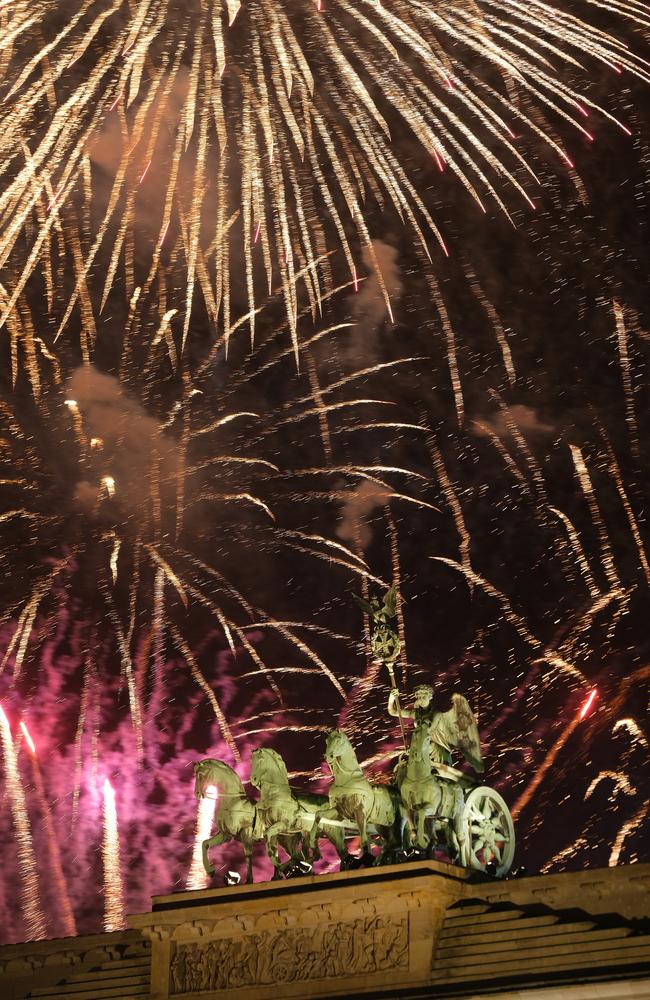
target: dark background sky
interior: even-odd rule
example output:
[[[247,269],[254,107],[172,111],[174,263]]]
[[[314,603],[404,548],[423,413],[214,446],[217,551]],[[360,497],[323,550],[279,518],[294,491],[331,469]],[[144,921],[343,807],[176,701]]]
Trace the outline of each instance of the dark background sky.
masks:
[[[54,324],[42,306],[40,287],[25,298],[38,331],[55,352],[62,374],[47,366],[43,396],[36,402],[22,368],[12,385],[10,341],[2,345],[3,477],[28,481],[28,502],[18,486],[3,484],[5,511],[27,502],[35,518],[2,521],[3,669],[0,697],[14,727],[25,717],[35,738],[79,931],[99,929],[102,915],[101,782],[108,775],[116,788],[128,909],[146,908],[149,895],[185,885],[195,822],[191,762],[204,755],[234,760],[217,719],[173,633],[177,628],[216,695],[238,746],[246,778],[248,753],[258,745],[274,745],[305,784],[320,765],[326,728],[346,725],[362,759],[397,746],[398,732],[386,715],[387,677],[374,674],[364,649],[361,617],[352,599],[361,582],[346,568],[296,550],[294,530],[324,536],[358,549],[373,576],[388,582],[396,571],[390,540],[396,541],[406,640],[405,692],[422,679],[433,684],[441,708],[455,689],[466,693],[479,715],[488,767],[486,778],[513,805],[540,770],[595,686],[593,712],[570,733],[518,820],[519,862],[535,870],[642,860],[648,858],[648,580],[638,548],[646,533],[648,396],[648,96],[645,84],[603,73],[592,76],[590,95],[627,121],[631,139],[605,121],[593,122],[593,144],[555,124],[577,166],[569,173],[532,141],[521,139],[542,183],[533,196],[536,208],[513,209],[514,227],[495,209],[483,215],[447,173],[440,175],[399,122],[391,122],[394,145],[444,232],[451,256],[423,263],[411,234],[388,209],[368,208],[367,222],[393,289],[394,325],[388,322],[371,272],[356,296],[349,286],[329,301],[322,319],[299,324],[302,339],[341,322],[350,324],[306,348],[297,373],[279,300],[270,301],[258,322],[257,350],[251,358],[246,328],[235,337],[229,353],[200,370],[215,335],[196,304],[185,372],[196,392],[176,419],[169,418],[185,387],[167,359],[147,370],[145,348],[124,336],[126,297],[118,295],[102,318],[92,369],[74,383],[86,428],[105,439],[100,457],[85,456],[64,401],[80,359],[74,336],[52,347]],[[144,767],[139,763],[115,621],[126,631],[139,533],[155,541],[189,596],[187,609],[168,579],[163,625],[156,625],[155,566],[145,559],[139,579],[131,651],[143,711]],[[36,845],[43,904],[51,933],[61,933],[59,890],[51,876],[42,804],[26,752],[19,761]],[[259,413],[193,439],[186,454],[186,524],[176,544],[174,468],[183,446],[183,411],[195,430],[235,410]],[[11,638],[33,587],[61,557],[70,561],[38,608],[20,672]],[[15,902],[21,874],[9,851],[0,892],[5,939],[26,935]],[[276,621],[308,624],[295,630],[339,680],[345,699],[304,649],[264,627],[258,608]],[[169,419],[160,453],[162,513],[157,541],[152,532],[153,441]],[[191,588],[211,598],[242,630],[234,656],[218,623]],[[460,425],[449,370],[449,330],[454,335],[465,413]],[[581,448],[593,485],[592,507],[578,481],[570,446]],[[386,400],[334,410],[319,422],[317,385],[329,401]],[[362,487],[358,468],[380,465],[409,471],[376,473],[389,487]],[[197,567],[197,559],[220,573],[254,605],[247,617],[227,584]],[[115,502],[98,498],[98,482],[109,469],[121,486]],[[216,462],[223,455],[260,458],[281,470]],[[113,591],[106,570],[116,535],[123,539]],[[242,275],[232,266],[234,312],[245,309]],[[258,506],[226,499],[246,491],[270,506],[275,522]],[[589,571],[580,561],[559,510],[578,534]],[[475,578],[462,575],[459,526]],[[2,810],[3,843],[13,843],[11,811]],[[182,284],[183,260],[169,263],[169,282]],[[499,336],[512,353],[513,378],[507,376]],[[334,276],[345,282],[344,262],[333,256]],[[643,51],[646,41],[630,30],[630,42]],[[102,163],[95,179],[101,203]]]

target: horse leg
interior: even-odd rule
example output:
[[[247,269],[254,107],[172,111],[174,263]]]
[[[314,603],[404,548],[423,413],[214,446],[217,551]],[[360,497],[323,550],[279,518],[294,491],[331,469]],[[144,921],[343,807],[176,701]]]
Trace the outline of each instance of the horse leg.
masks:
[[[208,853],[209,849],[213,846],[218,846],[224,843],[230,838],[221,833],[218,833],[210,838],[203,840],[202,845],[202,855],[203,865],[207,875],[211,876],[214,875],[215,869],[209,860]]]
[[[403,839],[403,845],[406,852],[412,851],[415,845],[416,829],[416,813],[412,806],[406,807],[406,814],[405,835]]]
[[[303,846],[303,839],[301,833],[295,833],[279,837],[278,840],[279,844],[288,856],[289,860],[281,866],[281,870],[282,874],[286,874],[287,870],[294,869],[299,862],[306,860],[306,857]]]
[[[278,851],[278,835],[282,829],[282,824],[278,822],[265,829],[265,839],[267,855],[274,868],[274,872],[272,880],[276,880],[280,878],[282,874],[282,863]]]
[[[310,843],[311,827],[302,831],[301,840],[302,851],[304,858],[313,864],[321,858],[321,854],[317,836],[314,846],[312,847]],[[329,834],[324,834],[330,839]]]
[[[339,857],[340,865],[340,870],[346,870],[353,858],[346,848],[345,831],[343,827],[335,826],[325,827],[321,831],[324,835],[333,845]],[[318,857],[321,856],[319,851]]]
[[[454,813],[450,821],[449,827],[450,831],[450,838],[453,839],[453,846],[455,850],[455,855],[454,860],[459,864],[463,863],[462,859],[466,853],[466,844],[468,832],[465,820],[465,807],[464,800],[459,793],[455,803]]]
[[[395,834],[394,826],[377,826],[377,831],[382,843],[380,851],[373,860],[373,865],[377,866],[394,861],[394,855],[397,844],[399,841]]]
[[[322,834],[321,824],[324,819],[338,819],[338,812],[336,808],[331,806],[327,806],[319,810],[315,813],[314,820],[309,834],[308,843],[310,851],[318,851],[317,844],[319,834]]]
[[[360,847],[362,851],[362,855],[361,859],[364,864],[374,864],[374,857],[372,854],[370,840],[367,827],[367,818],[363,804],[361,802],[354,811],[356,824],[359,832]]]
[[[426,809],[423,805],[417,812],[417,833],[416,840],[417,846],[421,849],[427,849],[428,844],[425,827],[427,815]]]
[[[254,880],[253,877],[252,848],[252,840],[245,840],[243,843],[247,867],[247,884],[252,884]]]
[[[447,835],[448,855],[451,862],[457,861],[460,851],[460,847],[458,838],[454,826],[454,820],[450,819],[447,824],[446,835]]]
[[[406,811],[401,801],[398,806],[394,831],[395,843],[395,851],[398,852],[398,860],[399,858],[399,852],[406,852],[406,833],[408,829],[408,819]]]

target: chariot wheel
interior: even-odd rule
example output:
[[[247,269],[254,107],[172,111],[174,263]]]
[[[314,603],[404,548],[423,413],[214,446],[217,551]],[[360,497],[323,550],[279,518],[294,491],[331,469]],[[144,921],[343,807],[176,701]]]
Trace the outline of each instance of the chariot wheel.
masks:
[[[461,844],[461,863],[466,867],[485,872],[488,864],[495,863],[497,876],[502,876],[508,873],[513,862],[515,850],[515,834],[512,818],[504,800],[495,790],[486,786],[480,786],[471,790],[466,799],[464,815],[464,837]]]

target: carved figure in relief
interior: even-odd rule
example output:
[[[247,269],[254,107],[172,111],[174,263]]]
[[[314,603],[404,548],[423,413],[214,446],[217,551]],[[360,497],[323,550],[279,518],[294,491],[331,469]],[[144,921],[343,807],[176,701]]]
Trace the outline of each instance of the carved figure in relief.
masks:
[[[293,982],[319,979],[326,980],[389,971],[407,967],[409,958],[408,924],[405,916],[395,917],[368,917],[309,927],[243,935],[234,939],[222,938],[203,943],[181,943],[176,946],[171,961],[170,975],[171,994],[216,992],[245,987],[276,985],[280,987]]]

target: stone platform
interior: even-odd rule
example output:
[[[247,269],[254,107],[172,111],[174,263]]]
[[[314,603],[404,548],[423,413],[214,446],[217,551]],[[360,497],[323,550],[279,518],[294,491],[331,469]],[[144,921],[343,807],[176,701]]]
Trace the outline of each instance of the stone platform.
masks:
[[[497,880],[432,860],[402,865],[154,897],[151,912],[129,916],[129,931],[0,947],[0,1000],[65,1000],[145,1000],[272,1000],[344,997],[357,1000],[422,998],[478,1000],[650,1000],[650,864]]]
[[[151,913],[132,916],[128,924],[152,941],[151,999],[260,1000],[317,997],[436,997],[527,996],[530,987],[536,995],[579,996],[569,990],[582,983],[588,990],[583,996],[650,998],[650,865],[532,877],[500,881],[433,860],[287,881],[154,897]],[[614,991],[598,992],[603,983],[615,983]],[[546,993],[562,984],[563,992]]]

